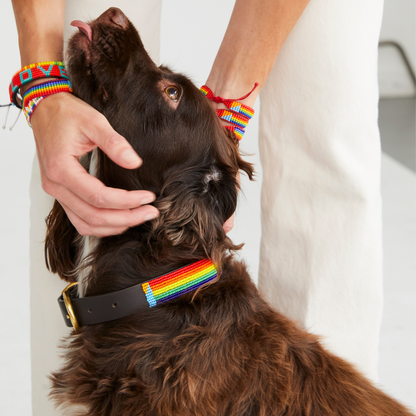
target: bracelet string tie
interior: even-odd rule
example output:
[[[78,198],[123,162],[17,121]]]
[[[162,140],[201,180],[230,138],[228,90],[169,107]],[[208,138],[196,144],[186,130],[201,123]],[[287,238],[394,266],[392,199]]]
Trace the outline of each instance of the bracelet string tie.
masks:
[[[256,82],[252,90],[248,94],[236,99],[225,99],[219,96],[215,96],[210,88],[205,85],[200,88],[201,92],[210,100],[215,102],[224,104],[229,110],[220,109],[216,111],[219,118],[233,124],[232,126],[226,125],[225,128],[233,132],[236,136],[238,140],[241,140],[245,132],[245,128],[254,114],[254,109],[238,101],[243,100],[252,94],[259,84]]]

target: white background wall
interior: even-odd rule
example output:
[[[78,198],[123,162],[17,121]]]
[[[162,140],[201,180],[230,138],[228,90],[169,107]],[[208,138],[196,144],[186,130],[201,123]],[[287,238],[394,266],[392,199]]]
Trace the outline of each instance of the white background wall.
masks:
[[[413,68],[416,68],[416,27],[415,23],[416,15],[416,0],[385,0],[384,7],[384,13],[382,27],[380,37],[380,41],[393,40],[401,44],[406,51],[413,65]]]

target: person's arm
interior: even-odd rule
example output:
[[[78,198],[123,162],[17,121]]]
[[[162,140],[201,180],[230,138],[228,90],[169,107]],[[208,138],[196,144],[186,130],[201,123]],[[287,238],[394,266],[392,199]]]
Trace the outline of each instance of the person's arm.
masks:
[[[120,233],[130,227],[141,223],[158,215],[157,209],[147,204],[154,200],[154,194],[147,191],[128,191],[106,187],[97,179],[88,174],[78,162],[79,157],[98,146],[116,163],[125,168],[131,169],[139,167],[142,161],[126,140],[114,131],[104,116],[87,104],[68,93],[60,93],[51,96],[41,102],[32,116],[32,123],[40,169],[43,189],[58,200],[65,210],[70,220],[81,234],[86,235],[106,236]],[[38,62],[62,60],[65,0],[12,0],[18,32],[22,66]]]
[[[243,96],[252,90],[256,81],[260,84],[249,97],[241,102],[252,107],[271,70],[277,56],[286,39],[306,7],[310,0],[237,0],[225,35],[215,60],[206,84],[216,96],[233,99]]]
[[[252,107],[273,66],[276,58],[285,41],[306,7],[310,0],[236,0],[232,15],[225,35],[208,78],[206,84],[213,92],[215,96],[219,96],[225,99],[236,99],[246,95],[253,87],[256,82],[260,85],[245,99],[239,102]],[[224,224],[224,232],[228,232],[234,227],[234,213]],[[224,104],[211,103],[217,108],[225,108]],[[228,122],[221,120],[222,124],[229,124]]]
[[[22,67],[34,63],[38,62],[40,57],[44,61],[62,61],[63,49],[63,37],[65,6],[65,0],[12,0],[18,33],[21,62]]]

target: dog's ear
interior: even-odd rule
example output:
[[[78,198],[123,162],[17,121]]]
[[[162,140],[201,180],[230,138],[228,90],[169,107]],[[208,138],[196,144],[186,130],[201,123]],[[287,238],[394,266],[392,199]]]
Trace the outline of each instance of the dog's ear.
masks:
[[[239,149],[239,145],[240,141],[236,137],[235,133],[225,128],[223,129],[225,132],[228,140],[221,141],[221,146],[224,150],[223,151],[226,163],[232,163],[238,170],[246,173],[250,180],[253,180],[255,172],[252,164],[244,160],[241,156]]]
[[[73,241],[78,235],[77,231],[70,221],[61,205],[55,200],[52,210],[46,219],[47,230],[45,242],[45,260],[48,270],[59,275],[64,280],[70,282],[76,281],[71,274],[75,267],[76,253],[76,249]]]
[[[254,171],[252,165],[242,159],[231,132],[225,138],[222,134],[222,141],[216,148],[210,163],[203,166],[194,166],[185,168],[171,174],[166,181],[155,205],[160,210],[160,215],[153,223],[155,233],[159,239],[167,239],[175,246],[187,247],[188,254],[202,248],[206,256],[212,259],[215,264],[220,265],[224,254],[227,250],[237,250],[243,246],[235,246],[226,235],[223,226],[226,221],[235,212],[239,187],[238,174],[239,170],[243,170],[252,180]]]

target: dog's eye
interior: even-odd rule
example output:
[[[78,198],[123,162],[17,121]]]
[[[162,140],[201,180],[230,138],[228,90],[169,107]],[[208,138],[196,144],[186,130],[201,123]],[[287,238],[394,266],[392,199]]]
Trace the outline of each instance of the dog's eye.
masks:
[[[180,94],[180,92],[178,88],[174,86],[167,86],[164,91],[169,98],[176,102],[178,101]]]

